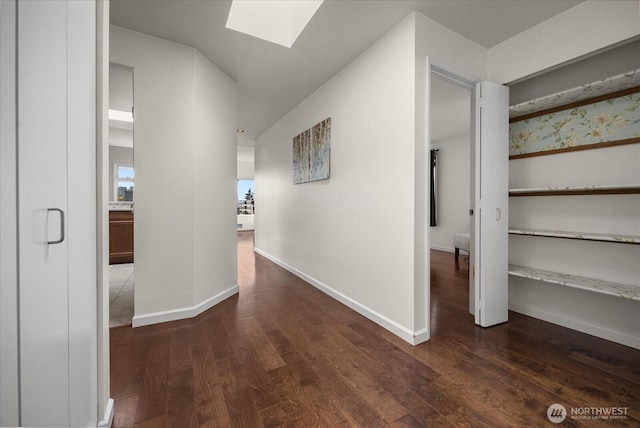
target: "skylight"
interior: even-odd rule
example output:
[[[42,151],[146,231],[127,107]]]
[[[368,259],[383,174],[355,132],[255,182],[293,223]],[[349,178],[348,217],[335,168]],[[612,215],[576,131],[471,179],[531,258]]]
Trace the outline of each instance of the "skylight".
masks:
[[[226,27],[239,32],[290,48],[299,36],[320,6],[324,0],[233,0],[227,22]]]

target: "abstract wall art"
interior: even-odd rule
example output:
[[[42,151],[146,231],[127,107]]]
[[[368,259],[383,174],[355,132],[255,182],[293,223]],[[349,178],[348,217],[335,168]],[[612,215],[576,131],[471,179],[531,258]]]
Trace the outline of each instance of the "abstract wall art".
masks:
[[[293,138],[293,183],[298,184],[315,181],[328,179],[330,171],[331,120],[330,117],[310,128]]]

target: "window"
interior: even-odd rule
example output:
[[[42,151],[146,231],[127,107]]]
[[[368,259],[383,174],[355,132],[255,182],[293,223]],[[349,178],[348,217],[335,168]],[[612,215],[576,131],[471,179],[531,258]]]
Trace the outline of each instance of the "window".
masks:
[[[116,199],[118,201],[133,201],[134,179],[134,169],[132,164],[120,164],[116,163],[114,166],[114,183]]]
[[[237,214],[254,214],[255,210],[254,207],[254,180],[249,180],[243,179],[238,181],[237,189],[238,191],[238,197]]]

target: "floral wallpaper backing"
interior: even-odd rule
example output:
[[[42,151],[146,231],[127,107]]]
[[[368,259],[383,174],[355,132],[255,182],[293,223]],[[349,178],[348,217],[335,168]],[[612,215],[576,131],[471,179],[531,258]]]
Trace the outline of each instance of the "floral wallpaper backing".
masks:
[[[515,122],[510,124],[510,156],[547,151],[634,138],[640,138],[640,91],[635,93],[599,102]]]

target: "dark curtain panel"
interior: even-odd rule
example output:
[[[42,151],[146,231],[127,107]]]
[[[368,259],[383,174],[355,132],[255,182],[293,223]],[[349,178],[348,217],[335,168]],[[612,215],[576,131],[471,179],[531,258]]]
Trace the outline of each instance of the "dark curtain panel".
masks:
[[[436,203],[437,203],[436,192],[436,173],[437,155],[438,149],[431,149],[430,154],[431,169],[430,176],[430,226],[432,227],[437,226],[437,218],[436,214],[437,210]]]

